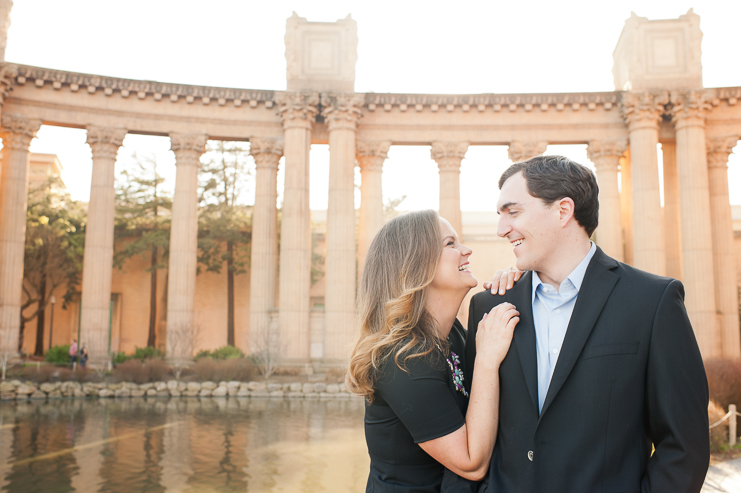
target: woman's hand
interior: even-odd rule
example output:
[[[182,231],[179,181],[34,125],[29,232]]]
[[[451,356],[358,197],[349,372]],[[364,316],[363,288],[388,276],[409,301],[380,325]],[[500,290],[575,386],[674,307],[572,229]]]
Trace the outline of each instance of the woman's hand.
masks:
[[[511,289],[514,285],[514,283],[520,279],[524,272],[511,267],[504,270],[498,270],[495,274],[491,282],[484,282],[483,285],[484,289],[490,289],[492,295],[504,295],[507,290]]]
[[[498,368],[508,351],[512,340],[514,328],[520,320],[519,313],[514,305],[507,303],[502,303],[494,308],[482,318],[477,327],[476,341],[477,363],[481,360],[490,366]]]

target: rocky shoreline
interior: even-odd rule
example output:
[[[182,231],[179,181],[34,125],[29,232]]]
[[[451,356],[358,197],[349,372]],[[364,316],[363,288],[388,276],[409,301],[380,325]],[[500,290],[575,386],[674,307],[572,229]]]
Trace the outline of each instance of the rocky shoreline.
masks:
[[[130,382],[110,383],[75,382],[71,381],[39,384],[17,380],[11,380],[0,383],[0,401],[37,400],[78,398],[187,397],[226,397],[249,398],[290,398],[313,399],[344,399],[359,398],[346,391],[344,384],[308,383],[270,383],[254,381],[249,382],[229,381],[214,382],[210,381],[198,382],[185,382],[174,380],[140,384]]]

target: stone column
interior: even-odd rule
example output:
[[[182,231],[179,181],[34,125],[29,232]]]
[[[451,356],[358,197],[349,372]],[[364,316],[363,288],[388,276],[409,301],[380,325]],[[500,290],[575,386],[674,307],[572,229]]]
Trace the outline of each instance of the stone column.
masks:
[[[358,254],[358,272],[362,275],[365,259],[371,242],[375,235],[384,224],[384,215],[382,191],[382,177],[383,163],[387,158],[387,154],[391,144],[389,141],[381,142],[358,141],[356,145],[356,156],[361,174],[361,201],[359,213]]]
[[[736,269],[733,245],[733,237],[727,167],[728,158],[739,137],[735,136],[708,138],[706,144],[709,173],[710,215],[713,245],[713,259],[716,288],[716,305],[721,318],[722,358],[738,358],[741,354],[741,343],[739,339],[738,294],[735,277]]]
[[[197,262],[198,202],[198,184],[197,179],[201,156],[205,151],[207,136],[202,134],[170,134],[171,148],[176,158],[176,182],[172,208],[168,273],[167,314],[167,357],[173,361],[187,360],[192,356],[196,333],[194,321],[194,304]]]
[[[127,133],[125,129],[87,126],[87,142],[92,151],[93,167],[84,248],[82,283],[80,334],[80,347],[86,346],[90,357],[91,365],[98,367],[104,366],[109,360],[108,348],[109,336],[115,206],[114,173],[117,153]]]
[[[282,119],[284,130],[285,179],[281,226],[279,290],[279,348],[282,359],[292,360],[297,363],[307,363],[309,356],[309,331],[311,268],[311,242],[309,188],[309,155],[311,140],[312,125],[315,120],[319,98],[317,93],[286,92],[278,100],[278,112]]]
[[[438,165],[439,173],[439,214],[449,222],[462,240],[463,236],[460,202],[460,166],[469,146],[469,142],[432,142],[431,157]]]
[[[7,45],[7,36],[11,21],[10,16],[13,5],[13,0],[0,0],[0,62],[5,62],[5,53]]]
[[[599,185],[599,225],[596,232],[597,243],[606,253],[620,262],[624,262],[624,246],[622,229],[621,208],[618,180],[618,169],[620,160],[627,148],[627,142],[620,140],[618,141],[590,141],[588,147],[588,157],[595,164],[597,180]]]
[[[276,306],[278,244],[277,239],[277,178],[278,164],[283,152],[283,142],[278,140],[253,138],[250,141],[250,152],[256,163],[256,192],[252,218],[252,247],[250,275],[250,321],[249,344],[241,347],[249,347],[251,353],[276,350],[271,343],[269,327],[270,317],[269,311]]]
[[[43,122],[4,114],[0,133],[3,143],[3,158],[0,173],[0,358],[14,356],[18,351],[23,279],[29,158],[29,145]]]
[[[364,100],[363,95],[347,94],[322,94],[322,114],[328,126],[330,158],[327,222],[325,311],[324,358],[331,361],[344,360],[349,356],[354,333],[356,278],[356,257],[354,191],[354,176],[356,152],[356,130]]]
[[[705,140],[705,118],[712,105],[708,101],[712,95],[705,91],[672,92],[671,98],[673,105],[672,114],[676,135],[678,183],[680,212],[682,255],[682,272],[686,295],[685,302],[689,318],[697,335],[699,347],[704,358],[720,357],[722,353],[722,344],[718,317],[716,311],[715,282],[710,204],[709,181]]]
[[[679,196],[676,156],[676,143],[662,142],[664,189],[664,210],[663,208],[666,249],[666,276],[682,280],[681,229],[680,221]]]
[[[508,158],[514,163],[524,161],[532,157],[539,156],[543,154],[547,149],[548,142],[543,141],[529,142],[512,141],[508,148]]]
[[[634,243],[633,248],[634,264],[637,268],[660,275],[665,275],[666,265],[664,230],[661,205],[657,156],[658,132],[665,104],[669,102],[667,92],[653,93],[623,93],[621,107],[623,117],[628,127],[630,137],[632,206],[634,212],[633,223]]]
[[[633,211],[632,207],[633,203],[632,198],[631,181],[631,170],[630,149],[628,149],[625,154],[620,160],[620,170],[621,192],[620,196],[621,206],[621,216],[623,227],[624,249],[624,256],[625,262],[631,265],[634,265],[633,247],[634,243],[633,238]]]

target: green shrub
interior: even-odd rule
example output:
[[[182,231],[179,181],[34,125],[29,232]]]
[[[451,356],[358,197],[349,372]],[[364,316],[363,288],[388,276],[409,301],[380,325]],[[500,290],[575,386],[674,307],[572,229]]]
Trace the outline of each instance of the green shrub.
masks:
[[[206,358],[210,358],[211,354],[209,350],[200,350],[195,356],[195,361]]]
[[[150,359],[162,359],[163,356],[162,353],[159,349],[152,347],[146,347],[142,348],[136,347],[135,352],[132,358],[141,360]]]
[[[114,366],[119,365],[123,363],[129,359],[129,357],[123,352],[118,352],[113,355],[112,361]]]
[[[245,358],[245,355],[240,349],[233,346],[223,346],[223,347],[213,350],[210,355],[211,358],[221,360],[241,358]]]
[[[70,364],[70,354],[69,356],[70,345],[57,345],[48,350],[45,356],[45,361],[50,363],[59,364]]]

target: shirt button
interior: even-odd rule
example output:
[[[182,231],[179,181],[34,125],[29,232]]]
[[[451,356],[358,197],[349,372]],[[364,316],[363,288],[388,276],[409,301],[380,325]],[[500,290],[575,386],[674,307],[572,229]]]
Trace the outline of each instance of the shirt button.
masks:
[[[555,354],[559,351],[556,349],[554,349],[552,350],[553,354]]]
[[[532,462],[534,459],[534,455],[533,451],[528,451],[527,455],[529,460]]]
[[[561,313],[561,309],[557,309],[556,312],[558,314],[560,314]]]

